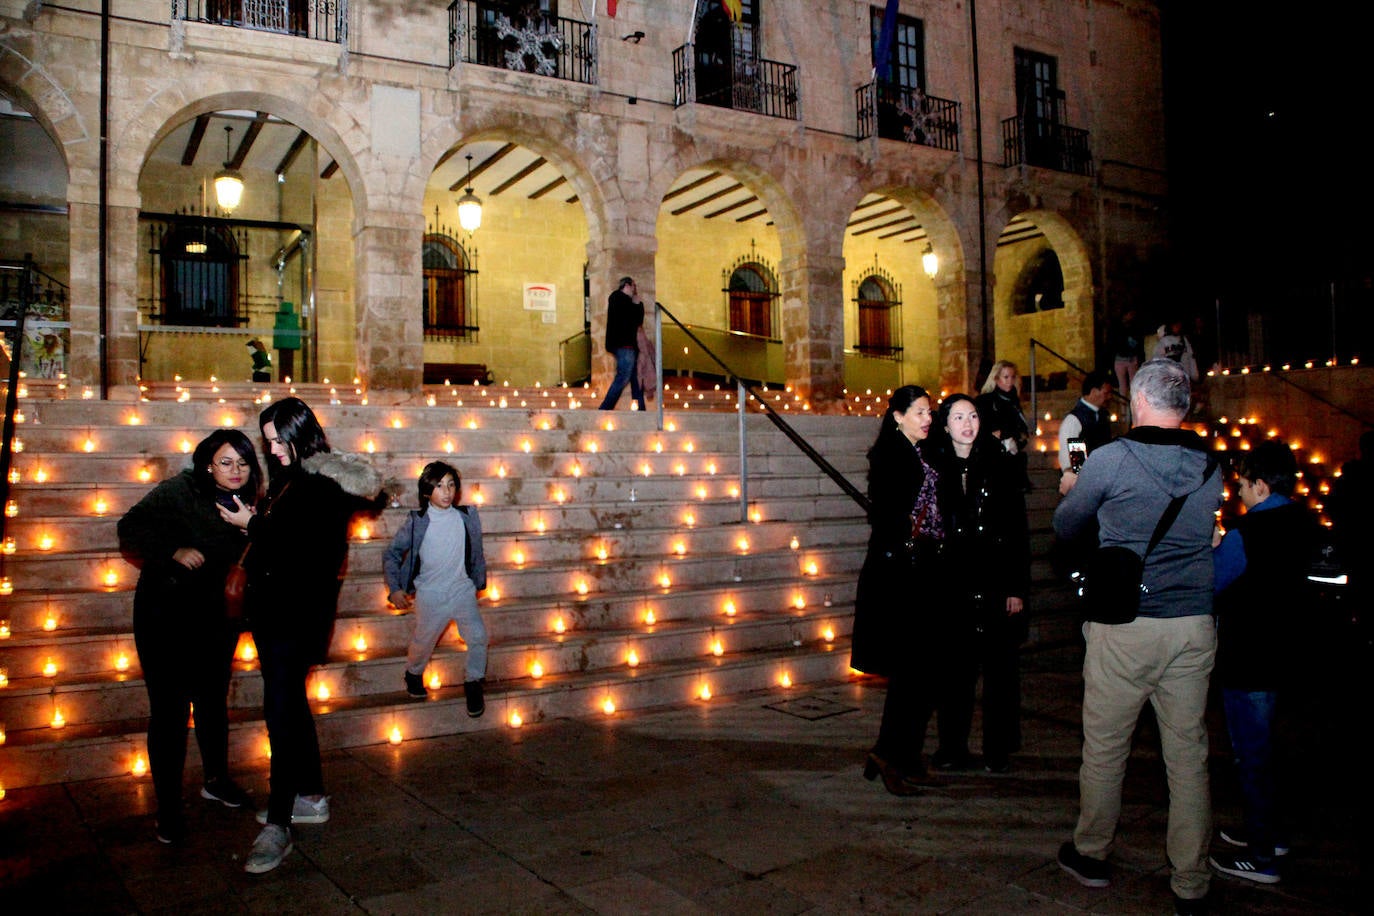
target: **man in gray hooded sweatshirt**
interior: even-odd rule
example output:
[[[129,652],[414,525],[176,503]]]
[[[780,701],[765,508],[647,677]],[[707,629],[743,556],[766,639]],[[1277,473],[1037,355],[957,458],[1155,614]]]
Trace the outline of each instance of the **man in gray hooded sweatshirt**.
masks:
[[[1056,535],[1067,539],[1097,522],[1100,547],[1123,546],[1142,556],[1167,507],[1175,497],[1186,496],[1177,517],[1145,560],[1138,616],[1128,624],[1086,623],[1080,812],[1073,838],[1059,850],[1060,866],[1087,887],[1105,887],[1111,882],[1107,863],[1120,814],[1122,785],[1138,715],[1147,700],[1155,710],[1170,792],[1166,846],[1177,913],[1204,913],[1210,881],[1207,859],[1211,830],[1211,809],[1207,767],[1208,743],[1204,713],[1217,640],[1212,614],[1213,572],[1210,543],[1222,492],[1222,477],[1208,456],[1206,439],[1179,427],[1190,408],[1190,381],[1184,368],[1170,359],[1154,359],[1142,366],[1132,382],[1131,403],[1134,426],[1130,434],[1092,452],[1078,475],[1065,474],[1060,489],[1064,497],[1053,516]]]

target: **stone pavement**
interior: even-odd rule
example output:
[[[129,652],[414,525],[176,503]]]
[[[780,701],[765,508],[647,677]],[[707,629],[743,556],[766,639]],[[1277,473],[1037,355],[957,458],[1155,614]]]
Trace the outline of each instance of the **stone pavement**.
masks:
[[[297,827],[296,849],[278,870],[265,876],[246,876],[241,862],[258,828],[251,814],[202,801],[188,777],[188,841],[184,848],[163,847],[153,837],[151,784],[131,777],[17,790],[0,802],[0,913],[647,913],[1154,914],[1172,912],[1164,850],[1164,785],[1151,724],[1142,726],[1130,767],[1112,887],[1085,889],[1059,870],[1054,859],[1076,816],[1080,681],[1072,648],[1026,658],[1025,750],[1005,777],[968,773],[938,778],[922,796],[903,800],[860,778],[860,764],[876,732],[884,691],[872,680],[729,698],[605,719],[563,720],[328,753],[324,766],[334,815],[327,825]],[[1298,800],[1298,828],[1283,884],[1265,888],[1219,877],[1212,883],[1216,913],[1368,913],[1355,830],[1368,794],[1356,784],[1365,774],[1330,766],[1357,757],[1340,743],[1336,704],[1322,704],[1326,712],[1304,716],[1298,764],[1318,763]],[[1219,824],[1236,824],[1239,811],[1218,722],[1213,729],[1213,780]],[[265,764],[238,772],[244,786],[265,802]]]

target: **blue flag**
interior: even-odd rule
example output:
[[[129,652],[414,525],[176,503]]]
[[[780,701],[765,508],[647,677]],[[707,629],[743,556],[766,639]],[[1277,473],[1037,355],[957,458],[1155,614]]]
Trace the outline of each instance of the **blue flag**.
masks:
[[[891,51],[895,37],[899,4],[899,0],[887,0],[877,44],[873,54],[873,64],[875,76],[879,78],[889,78]]]

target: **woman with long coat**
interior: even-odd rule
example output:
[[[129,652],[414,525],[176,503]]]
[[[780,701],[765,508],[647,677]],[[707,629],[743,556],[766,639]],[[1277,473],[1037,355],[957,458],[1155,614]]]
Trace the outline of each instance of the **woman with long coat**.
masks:
[[[866,761],[863,775],[871,781],[881,774],[885,787],[896,796],[917,794],[916,781],[923,777],[922,744],[934,703],[932,668],[935,648],[926,631],[930,615],[938,613],[938,598],[933,603],[927,584],[938,580],[933,576],[944,533],[936,498],[936,471],[925,462],[917,445],[928,436],[933,418],[930,398],[924,389],[911,385],[898,388],[890,398],[877,438],[868,452],[871,538],[857,586],[851,664],[857,670],[887,677],[887,691],[878,738]]]
[[[261,492],[261,471],[252,442],[238,430],[216,430],[195,446],[190,467],[156,486],[121,518],[117,527],[121,548],[141,570],[134,598],[134,636],[150,707],[147,743],[150,769],[157,802],[156,836],[162,843],[177,844],[184,839],[182,792],[190,712],[194,705],[195,733],[204,769],[201,797],[235,808],[247,804],[249,796],[229,778],[227,696],[239,627],[225,614],[224,585],[227,571],[245,547],[243,533],[220,517],[217,500],[253,505]]]
[[[327,659],[348,545],[348,525],[354,513],[381,507],[376,499],[382,486],[379,473],[363,460],[333,453],[317,418],[304,402],[291,396],[268,406],[259,417],[261,432],[272,457],[268,498],[261,512],[242,507],[221,513],[226,520],[245,529],[252,544],[247,563],[249,578],[247,610],[262,670],[264,715],[271,749],[269,805],[258,818],[264,825],[245,863],[245,870],[255,874],[273,870],[292,849],[291,824],[323,823],[329,819],[316,728],[306,692],[309,669]]]
[[[928,444],[939,475],[939,496],[947,534],[946,570],[948,610],[941,617],[944,668],[937,706],[939,744],[931,763],[939,770],[966,769],[973,765],[968,748],[978,674],[983,676],[983,752],[985,769],[994,773],[1007,772],[1010,755],[1020,749],[1019,708],[1020,704],[1019,647],[1027,635],[1025,600],[1028,591],[1030,559],[1028,526],[1020,468],[995,438],[984,433],[974,399],[966,394],[951,394],[941,403],[934,431]]]

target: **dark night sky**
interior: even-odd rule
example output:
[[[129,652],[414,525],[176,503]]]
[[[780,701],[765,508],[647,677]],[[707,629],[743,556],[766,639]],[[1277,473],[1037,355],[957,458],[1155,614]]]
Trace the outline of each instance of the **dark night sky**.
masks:
[[[1291,4],[1161,0],[1164,27],[1167,118],[1172,198],[1170,212],[1175,258],[1175,283],[1191,303],[1260,295],[1275,296],[1288,289],[1338,283],[1367,288],[1373,260],[1370,206],[1374,199],[1368,140],[1374,84],[1370,66],[1374,51],[1367,14],[1349,12],[1362,4]]]

